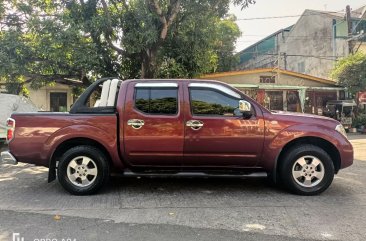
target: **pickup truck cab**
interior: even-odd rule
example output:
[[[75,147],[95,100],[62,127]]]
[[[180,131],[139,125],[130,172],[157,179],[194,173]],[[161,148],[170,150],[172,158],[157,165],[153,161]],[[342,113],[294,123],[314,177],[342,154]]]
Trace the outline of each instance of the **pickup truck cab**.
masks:
[[[266,174],[276,182],[280,182],[292,192],[304,195],[315,195],[327,189],[332,182],[334,176],[340,169],[350,166],[353,161],[353,149],[341,124],[337,121],[329,118],[311,115],[281,112],[271,112],[238,90],[222,82],[203,80],[122,80],[106,78],[95,82],[82,94],[72,107],[69,113],[13,113],[7,124],[7,134],[9,145],[9,151],[1,153],[3,161],[15,163],[20,162],[29,163],[49,168],[49,182],[57,177],[62,186],[72,194],[81,195],[95,193],[106,183],[111,173],[142,176],[147,175],[231,176],[235,177]]]

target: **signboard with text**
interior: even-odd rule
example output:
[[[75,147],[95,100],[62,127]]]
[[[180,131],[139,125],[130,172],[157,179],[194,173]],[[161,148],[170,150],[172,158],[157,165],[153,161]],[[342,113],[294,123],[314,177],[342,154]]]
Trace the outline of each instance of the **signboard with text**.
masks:
[[[260,76],[260,83],[275,83],[275,76]]]
[[[358,95],[358,102],[361,104],[366,104],[366,91],[364,92],[359,92]]]

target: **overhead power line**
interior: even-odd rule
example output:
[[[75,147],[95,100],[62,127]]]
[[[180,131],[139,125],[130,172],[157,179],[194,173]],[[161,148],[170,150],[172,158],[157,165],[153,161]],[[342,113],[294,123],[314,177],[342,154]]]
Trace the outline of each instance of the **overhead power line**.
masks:
[[[313,36],[309,35],[289,35],[284,37],[285,38],[312,38],[316,37],[321,38],[331,38],[333,37],[322,35]],[[272,35],[250,35],[244,34],[240,36],[243,37],[268,37]]]
[[[292,15],[275,16],[263,17],[245,18],[239,18],[235,20],[237,21],[243,21],[258,20],[273,19],[290,18],[304,16],[309,16],[320,15],[336,13],[344,12],[344,10],[339,10],[341,11],[327,12],[320,12],[308,14]]]
[[[280,57],[302,57],[315,58],[327,60],[331,60],[333,61],[342,56],[337,56],[319,55],[312,55],[294,54],[287,54],[281,53]],[[260,56],[278,56],[278,54],[276,53],[270,53],[252,52],[246,52],[241,54],[257,54]],[[237,54],[241,53],[239,52],[235,53]]]
[[[291,41],[298,41],[311,40],[315,38],[311,36],[310,36],[308,37],[299,37],[291,38]],[[261,42],[261,40],[238,40],[235,42],[247,42],[252,43]],[[330,40],[334,38],[328,37],[318,37],[325,40],[326,39]]]

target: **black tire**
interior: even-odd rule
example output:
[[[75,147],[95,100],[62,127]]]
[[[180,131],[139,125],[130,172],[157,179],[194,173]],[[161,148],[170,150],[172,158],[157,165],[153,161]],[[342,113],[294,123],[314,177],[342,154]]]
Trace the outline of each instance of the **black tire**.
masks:
[[[320,194],[324,191],[329,187],[333,180],[335,171],[333,162],[329,155],[321,148],[317,146],[309,144],[295,146],[289,150],[285,154],[280,163],[279,172],[279,177],[281,180],[281,184],[285,186],[289,190],[294,193],[299,195],[303,195],[307,196]],[[305,180],[305,176],[300,177],[296,180],[292,173],[296,161],[305,156],[309,157],[310,156],[317,158],[323,165],[323,169],[319,165],[317,171],[321,171],[320,169],[324,170],[324,175],[322,179],[318,179],[313,176],[311,181],[313,186],[303,186],[298,183]],[[309,169],[310,174],[306,173],[310,167],[309,168],[307,163],[304,168],[303,168],[297,164],[296,169],[305,173],[302,175],[313,175]],[[305,158],[307,162],[311,163],[312,159],[310,158]]]
[[[93,194],[100,190],[108,181],[110,174],[110,170],[108,161],[106,157],[103,152],[96,148],[91,146],[77,146],[70,149],[63,154],[59,162],[57,170],[58,180],[65,190],[74,195],[88,195]],[[67,169],[70,162],[79,157],[83,157],[83,156],[91,159],[94,163],[91,164],[93,168],[97,168],[97,173],[91,184],[87,186],[83,187],[75,185],[69,178]],[[95,162],[96,167],[93,166]]]

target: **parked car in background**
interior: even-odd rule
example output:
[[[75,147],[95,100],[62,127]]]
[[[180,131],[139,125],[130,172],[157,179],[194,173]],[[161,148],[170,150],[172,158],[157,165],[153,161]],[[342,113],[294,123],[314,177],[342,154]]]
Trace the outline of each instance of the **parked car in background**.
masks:
[[[0,124],[0,149],[5,145],[6,139],[6,130],[5,125]]]
[[[316,195],[327,189],[338,171],[353,164],[353,149],[341,124],[334,119],[312,115],[269,111],[238,90],[221,82],[205,80],[135,80],[101,79],[90,86],[79,98],[72,107],[69,113],[14,113],[7,122],[9,150],[1,153],[2,160],[14,163],[22,162],[49,167],[49,181],[53,181],[57,177],[61,185],[72,194],[83,195],[95,193],[106,183],[111,172],[127,175],[146,176],[157,175],[239,177],[261,174],[267,174],[273,181],[282,183],[292,192],[303,195]]]
[[[38,110],[35,106],[30,100],[25,97],[16,95],[6,94],[0,93],[0,148],[4,145],[6,144],[6,122],[13,112],[37,112]]]
[[[357,107],[357,105],[354,100],[331,100],[333,101],[328,101],[326,104],[326,109],[324,112],[324,116],[327,116],[336,120],[340,122],[344,127],[347,131],[352,127],[352,123],[355,115],[354,114],[355,110]]]

